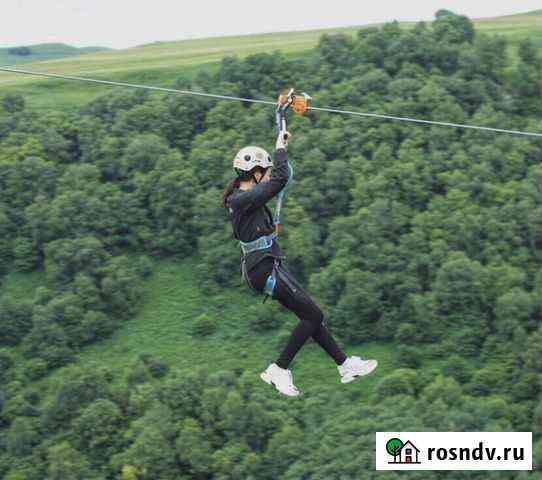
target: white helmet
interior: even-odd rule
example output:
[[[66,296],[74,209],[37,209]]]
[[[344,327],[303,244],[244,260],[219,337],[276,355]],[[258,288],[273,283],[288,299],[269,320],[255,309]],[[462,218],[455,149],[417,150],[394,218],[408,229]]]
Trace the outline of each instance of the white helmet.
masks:
[[[234,169],[243,171],[244,172],[248,172],[258,166],[266,169],[272,166],[273,163],[271,157],[268,152],[261,148],[256,146],[248,146],[241,149],[234,158],[233,165]]]

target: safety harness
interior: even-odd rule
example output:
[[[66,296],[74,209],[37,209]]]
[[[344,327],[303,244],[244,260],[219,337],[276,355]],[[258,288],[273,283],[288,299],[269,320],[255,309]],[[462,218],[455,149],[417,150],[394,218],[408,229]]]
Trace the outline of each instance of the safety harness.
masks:
[[[275,231],[270,234],[262,236],[250,242],[244,242],[240,241],[241,248],[243,253],[242,266],[242,276],[251,288],[258,293],[251,283],[246,270],[246,258],[247,254],[259,250],[267,249],[271,247],[282,229],[281,219],[282,207],[284,201],[287,188],[293,179],[293,169],[290,163],[288,163],[289,177],[285,187],[281,190],[277,196],[277,201],[274,218]],[[276,121],[279,135],[283,135],[285,141],[287,137],[286,112],[291,105],[295,112],[303,115],[310,107],[310,103],[311,97],[304,93],[300,96],[294,95],[294,88],[281,94],[276,111]],[[263,301],[265,303],[268,297],[272,297],[275,290],[278,275],[283,272],[279,271],[280,260],[274,257],[274,263],[272,271],[268,277],[263,290],[265,297]],[[280,276],[295,293],[296,289],[284,273]]]
[[[292,180],[293,178],[293,167],[288,163],[289,171],[289,178],[285,186],[277,196],[277,202],[274,219],[275,231],[268,235],[262,236],[250,242],[239,241],[243,253],[242,266],[242,276],[254,291],[247,274],[245,261],[248,254],[255,251],[271,248],[273,243],[278,236],[279,228],[281,225],[280,221],[281,211],[286,189]],[[267,280],[263,291],[266,295],[263,301],[264,303],[270,295],[272,297],[276,284],[277,271],[280,261],[275,258],[273,269]]]

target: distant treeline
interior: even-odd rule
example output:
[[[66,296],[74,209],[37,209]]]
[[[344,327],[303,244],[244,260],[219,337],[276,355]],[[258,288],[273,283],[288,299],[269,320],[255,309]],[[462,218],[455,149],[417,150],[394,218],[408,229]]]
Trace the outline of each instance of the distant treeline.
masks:
[[[32,54],[32,50],[28,47],[19,47],[9,48],[8,51],[9,54],[19,56],[27,56]]]

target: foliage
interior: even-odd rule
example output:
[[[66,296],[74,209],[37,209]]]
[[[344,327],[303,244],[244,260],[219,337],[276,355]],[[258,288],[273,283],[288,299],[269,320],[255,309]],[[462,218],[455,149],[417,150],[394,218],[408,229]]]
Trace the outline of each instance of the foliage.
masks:
[[[201,99],[115,90],[92,101],[78,113],[37,113],[25,105],[25,97],[4,96],[0,115],[0,273],[42,272],[45,282],[25,300],[3,291],[0,299],[0,477],[29,479],[374,478],[374,431],[458,430],[532,430],[539,462],[542,409],[542,172],[540,143],[524,137],[316,114],[290,121],[296,136],[288,152],[297,172],[285,210],[286,228],[280,244],[290,253],[287,262],[325,311],[327,326],[351,347],[377,340],[396,356],[367,389],[345,393],[326,389],[301,404],[287,403],[265,394],[254,385],[253,372],[244,371],[254,348],[282,348],[290,331],[279,329],[284,315],[268,305],[234,311],[214,298],[239,288],[239,252],[231,237],[228,213],[219,206],[220,190],[231,178],[231,156],[241,145],[260,144],[270,150],[274,127],[273,110]],[[441,9],[432,24],[421,23],[405,31],[395,21],[380,28],[361,29],[357,35],[323,35],[312,55],[297,59],[272,53],[224,59],[217,70],[194,78],[177,78],[176,86],[261,98],[288,85],[311,92],[321,102],[355,110],[516,129],[539,130],[541,58],[530,42],[522,42],[515,63],[505,56],[506,40],[484,34],[469,19]],[[181,260],[191,269],[184,296],[154,306],[142,282],[153,273],[153,257]],[[134,320],[142,304],[156,307],[149,315],[165,315],[176,310],[175,329],[183,332],[176,337],[169,355],[185,367],[177,370],[152,353],[141,354],[145,333],[160,336],[153,321],[141,335]],[[125,325],[138,341],[129,363],[105,367],[75,362]],[[211,375],[193,365],[187,353],[208,359],[176,340],[190,336],[200,349],[237,341],[227,362],[205,368]],[[189,298],[197,288],[205,297],[195,309]],[[172,293],[173,273],[159,288]]]
[[[215,319],[207,314],[201,314],[195,319],[193,327],[193,331],[194,335],[203,336],[211,335],[216,331],[217,327],[217,323]]]

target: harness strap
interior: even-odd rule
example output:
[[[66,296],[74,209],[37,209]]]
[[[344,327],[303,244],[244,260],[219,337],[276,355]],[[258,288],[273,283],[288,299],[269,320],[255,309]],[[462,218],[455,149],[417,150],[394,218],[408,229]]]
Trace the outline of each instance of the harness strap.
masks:
[[[267,280],[265,285],[264,292],[266,295],[262,303],[265,303],[268,297],[274,298],[273,297],[277,283],[277,279],[280,278],[281,281],[284,282],[293,294],[297,294],[298,289],[293,280],[281,265],[279,260],[275,258],[273,269]]]
[[[272,234],[262,236],[250,242],[245,242],[239,241],[242,250],[244,255],[254,251],[268,248],[272,246],[274,240],[277,236],[276,232],[270,233]]]
[[[287,188],[293,179],[294,172],[290,162],[288,162],[289,176],[288,180],[285,186],[279,193],[277,196],[277,202],[275,212],[275,217],[274,222],[276,229],[277,233],[282,222],[280,220],[282,208],[283,203]]]
[[[265,294],[263,302],[264,304],[268,297],[272,297],[274,293],[276,286],[276,282],[278,269],[280,262],[278,258],[274,258],[274,262],[272,270],[266,281],[264,287],[263,292],[258,291],[252,284],[248,275],[246,268],[246,259],[243,257],[241,265],[241,277],[249,286],[254,292],[258,294],[262,293]]]
[[[259,294],[260,292],[255,289],[255,288],[250,281],[247,270],[246,269],[246,260],[244,256],[241,263],[241,271],[242,269],[241,275],[241,279],[245,281],[248,285],[255,293]]]

